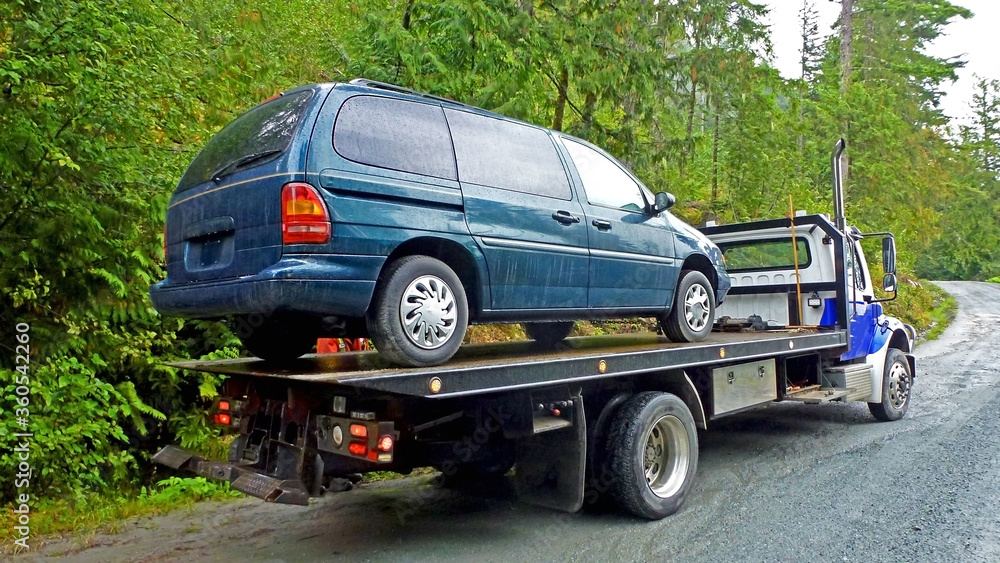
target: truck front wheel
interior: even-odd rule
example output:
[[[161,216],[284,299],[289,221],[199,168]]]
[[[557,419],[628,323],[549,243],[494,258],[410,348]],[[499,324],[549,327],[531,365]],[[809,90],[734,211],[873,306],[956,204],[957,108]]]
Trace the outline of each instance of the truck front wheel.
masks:
[[[608,458],[614,478],[609,492],[622,508],[638,516],[650,519],[660,519],[675,513],[681,506],[692,484],[698,462],[698,441],[694,420],[686,404],[675,395],[656,392],[645,392],[632,397],[620,408],[613,421],[608,439]]]
[[[909,363],[905,355],[901,350],[894,348],[889,348],[886,358],[883,373],[881,402],[875,403],[868,403],[869,410],[876,419],[886,422],[898,420],[904,416],[908,409],[913,380]]]

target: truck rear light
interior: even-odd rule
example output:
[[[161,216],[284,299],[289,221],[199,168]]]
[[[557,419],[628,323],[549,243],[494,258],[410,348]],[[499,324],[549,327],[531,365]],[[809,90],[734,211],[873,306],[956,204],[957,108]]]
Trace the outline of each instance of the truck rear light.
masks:
[[[356,455],[363,456],[367,454],[368,450],[367,446],[363,443],[359,442],[352,442],[348,448],[350,453]]]
[[[331,227],[330,218],[322,198],[315,188],[310,184],[298,182],[291,182],[283,186],[281,196],[282,230],[282,243],[286,245],[295,244],[324,244],[330,241]]]
[[[231,417],[229,414],[219,413],[214,416],[215,422],[220,425],[229,426],[231,422]]]
[[[394,440],[392,436],[386,435],[380,437],[377,443],[377,449],[383,452],[389,452],[392,448],[394,444]]]
[[[366,438],[368,435],[367,427],[361,424],[351,424],[349,429],[351,436],[359,438]]]
[[[218,409],[221,411],[229,411],[230,409],[230,405],[229,401],[225,400],[220,400],[218,404]]]

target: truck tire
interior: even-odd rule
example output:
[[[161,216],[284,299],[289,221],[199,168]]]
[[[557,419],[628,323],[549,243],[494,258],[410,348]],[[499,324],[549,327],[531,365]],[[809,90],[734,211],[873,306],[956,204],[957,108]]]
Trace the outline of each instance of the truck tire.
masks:
[[[389,361],[398,365],[418,367],[442,364],[452,357],[462,343],[468,323],[468,308],[465,290],[458,276],[444,263],[428,256],[416,255],[401,258],[390,264],[380,276],[373,301],[368,313],[367,323],[371,338],[378,352]]]
[[[686,404],[674,394],[656,392],[643,392],[629,399],[616,413],[607,442],[607,455],[614,478],[609,492],[622,508],[635,515],[652,520],[664,518],[676,512],[681,506],[692,484],[697,467],[698,455],[698,441],[694,420]]]
[[[254,319],[252,315],[241,317],[236,319],[234,331],[247,351],[254,356],[272,362],[279,362],[293,360],[309,352],[316,343],[317,339],[317,333],[308,322],[274,319]]]
[[[882,395],[881,403],[868,403],[870,412],[876,419],[886,422],[898,420],[904,416],[908,409],[913,380],[909,363],[905,355],[900,349],[890,348],[887,353],[883,372]]]
[[[575,322],[538,322],[524,323],[523,327],[528,337],[536,342],[540,345],[547,348],[553,346],[566,338],[573,329]]]
[[[660,319],[661,328],[669,340],[676,342],[694,342],[703,340],[711,333],[715,312],[715,300],[713,287],[704,274],[695,270],[685,270],[681,272],[675,292],[674,303],[669,313]]]

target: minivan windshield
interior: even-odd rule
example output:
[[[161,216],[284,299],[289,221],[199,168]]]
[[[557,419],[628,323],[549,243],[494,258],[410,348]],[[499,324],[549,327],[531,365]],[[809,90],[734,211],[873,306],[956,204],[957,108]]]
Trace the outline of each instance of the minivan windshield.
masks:
[[[312,91],[308,90],[280,97],[251,109],[225,127],[208,142],[188,168],[178,184],[175,193],[181,192],[218,176],[223,176],[248,166],[260,164],[277,157],[286,150],[313,95]]]

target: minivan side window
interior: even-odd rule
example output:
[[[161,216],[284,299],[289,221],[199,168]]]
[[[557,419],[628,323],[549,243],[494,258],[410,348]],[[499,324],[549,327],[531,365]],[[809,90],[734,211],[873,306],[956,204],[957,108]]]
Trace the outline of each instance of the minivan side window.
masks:
[[[442,108],[438,106],[383,97],[360,95],[347,99],[341,106],[334,125],[333,144],[337,153],[350,160],[371,166],[446,179],[457,180],[457,171],[452,143]]]
[[[593,205],[618,209],[634,212],[645,212],[646,204],[638,184],[614,162],[591,148],[567,138],[562,138],[563,143],[570,155],[581,178],[588,201]]]
[[[567,200],[573,198],[565,170],[550,136],[542,129],[500,119],[446,108],[447,119],[453,136],[461,181],[508,190]]]

